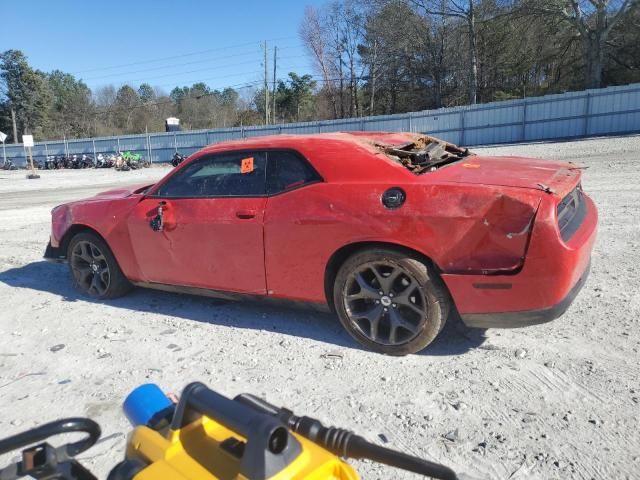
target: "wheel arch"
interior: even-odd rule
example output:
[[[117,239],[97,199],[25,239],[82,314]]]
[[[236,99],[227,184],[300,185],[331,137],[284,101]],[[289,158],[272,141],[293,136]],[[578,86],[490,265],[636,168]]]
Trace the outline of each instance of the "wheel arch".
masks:
[[[85,224],[81,224],[77,223],[70,226],[64,234],[60,242],[60,250],[66,258],[69,245],[72,238],[76,235],[83,232],[89,232],[94,234],[97,236],[109,246],[109,244],[104,237],[96,229],[89,226]]]
[[[379,241],[361,241],[348,244],[343,246],[334,252],[329,259],[325,267],[324,286],[325,297],[331,310],[334,311],[333,296],[333,286],[339,269],[348,258],[361,251],[372,248],[384,248],[409,254],[416,257],[424,262],[433,266],[436,272],[440,276],[441,270],[435,262],[426,254],[415,249],[401,244],[391,242]]]

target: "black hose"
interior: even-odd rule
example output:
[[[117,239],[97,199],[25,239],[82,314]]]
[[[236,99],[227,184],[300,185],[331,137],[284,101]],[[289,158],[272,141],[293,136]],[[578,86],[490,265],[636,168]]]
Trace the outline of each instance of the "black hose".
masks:
[[[0,454],[10,452],[42,441],[52,436],[66,433],[81,432],[87,433],[86,437],[76,442],[65,445],[65,450],[68,457],[72,457],[92,447],[97,441],[101,434],[100,426],[93,420],[86,418],[68,418],[49,423],[4,439],[0,440]]]
[[[441,480],[457,480],[457,474],[452,470],[445,466],[370,443],[365,439],[347,430],[333,427],[324,427],[320,421],[306,416],[301,417],[295,416],[290,410],[275,407],[264,400],[249,394],[243,394],[236,397],[235,400],[263,412],[277,417],[294,432],[310,440],[336,455],[347,458],[360,459],[366,459]]]

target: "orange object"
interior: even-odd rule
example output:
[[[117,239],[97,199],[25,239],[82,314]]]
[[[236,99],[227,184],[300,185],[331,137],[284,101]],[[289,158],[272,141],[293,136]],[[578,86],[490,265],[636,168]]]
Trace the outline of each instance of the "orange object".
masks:
[[[241,164],[240,173],[244,174],[249,173],[251,173],[254,169],[254,159],[253,157],[249,157],[241,160]]]
[[[467,163],[463,163],[463,167],[467,168],[471,168],[475,169],[480,168],[480,165],[478,164]]]

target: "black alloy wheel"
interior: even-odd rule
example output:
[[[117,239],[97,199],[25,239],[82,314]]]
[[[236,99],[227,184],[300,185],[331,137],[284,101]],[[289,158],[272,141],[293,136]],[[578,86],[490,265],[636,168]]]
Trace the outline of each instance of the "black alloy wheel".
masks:
[[[99,299],[109,299],[121,296],[129,292],[132,287],[120,268],[110,248],[101,237],[90,231],[85,231],[75,235],[69,243],[67,251],[67,258],[75,287],[84,294]]]
[[[106,257],[98,247],[89,241],[83,240],[75,243],[71,253],[70,264],[73,276],[78,287],[90,295],[98,297],[103,297],[108,290],[110,285],[111,277],[108,263]]]
[[[451,306],[451,300],[446,287],[429,261],[411,252],[389,248],[369,248],[360,251],[347,258],[338,270],[333,286],[333,305],[342,324],[352,337],[369,349],[391,355],[404,355],[417,352],[431,343],[444,326]]]
[[[417,336],[421,329],[421,325],[428,312],[428,305],[420,285],[414,277],[399,265],[385,262],[367,262],[349,275],[343,294],[347,314],[354,325],[364,336],[374,342],[386,345],[400,345],[406,343]]]

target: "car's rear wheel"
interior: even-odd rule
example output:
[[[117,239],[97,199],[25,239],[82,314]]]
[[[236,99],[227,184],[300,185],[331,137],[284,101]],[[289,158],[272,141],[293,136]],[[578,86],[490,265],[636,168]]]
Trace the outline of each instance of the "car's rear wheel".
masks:
[[[356,340],[369,349],[391,355],[404,355],[417,352],[428,346],[443,328],[451,305],[451,301],[446,289],[432,266],[410,253],[382,248],[373,248],[358,252],[346,260],[338,271],[334,285],[334,307],[343,326]]]
[[[99,299],[109,299],[121,296],[129,292],[133,288],[122,272],[113,254],[107,244],[96,234],[89,232],[83,232],[75,235],[71,240],[68,247],[67,257],[75,287],[84,294]]]

